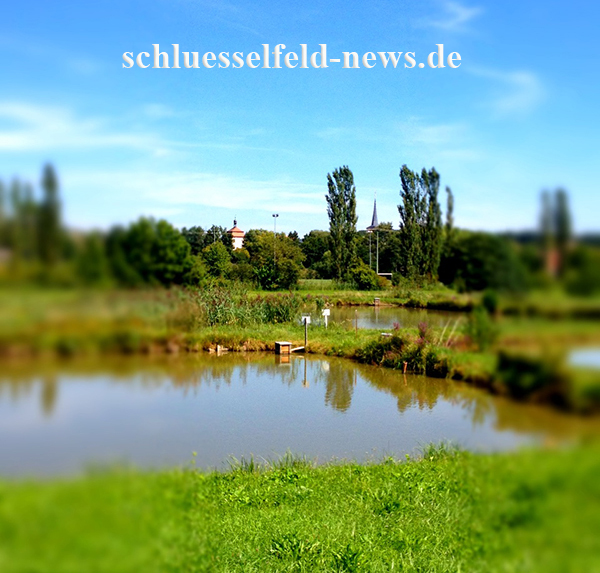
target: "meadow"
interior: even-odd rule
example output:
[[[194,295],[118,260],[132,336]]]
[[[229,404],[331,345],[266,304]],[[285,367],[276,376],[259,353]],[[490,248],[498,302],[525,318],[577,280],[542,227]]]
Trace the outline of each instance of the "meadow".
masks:
[[[404,460],[385,459],[372,464],[334,463],[319,467],[291,455],[261,465],[254,459],[232,460],[230,471],[205,473],[189,468],[145,474],[126,468],[92,472],[85,477],[41,482],[0,482],[0,567],[4,572],[139,571],[466,571],[596,571],[600,566],[600,487],[597,478],[600,462],[597,443],[571,449],[476,455],[443,446],[425,448],[420,456]]]

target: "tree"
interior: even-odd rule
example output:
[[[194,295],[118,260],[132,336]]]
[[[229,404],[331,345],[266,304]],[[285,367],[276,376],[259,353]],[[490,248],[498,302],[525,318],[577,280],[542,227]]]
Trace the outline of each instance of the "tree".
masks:
[[[570,251],[565,266],[567,267],[564,277],[564,281],[567,292],[573,295],[582,296],[591,296],[600,292],[600,250],[584,245],[579,245]]]
[[[184,227],[180,232],[190,245],[192,255],[201,255],[204,249],[216,242],[220,242],[230,251],[232,251],[232,237],[227,233],[227,229],[221,226],[213,225],[206,230],[199,226],[194,226],[188,229]]]
[[[332,277],[332,271],[330,245],[330,235],[328,231],[312,230],[302,238],[301,248],[305,258],[305,267],[315,272],[321,279],[328,279]]]
[[[250,230],[245,234],[244,245],[249,255],[249,261],[252,267],[255,281],[265,290],[274,290],[280,288],[291,288],[297,284],[304,256],[299,244],[284,233],[277,233],[277,262],[273,256],[273,247],[275,236],[272,231],[260,230]]]
[[[38,254],[37,226],[37,222],[39,207],[36,203],[33,196],[33,189],[30,183],[26,183],[23,187],[23,200],[21,205],[17,223],[21,229],[22,247],[22,255],[24,259],[31,260],[36,259]],[[58,253],[57,258],[62,248],[62,233],[59,233],[57,246]]]
[[[24,230],[21,224],[21,216],[23,209],[23,202],[22,185],[18,179],[14,179],[11,183],[10,190],[10,205],[12,216],[7,229],[8,239],[8,244],[12,251],[11,258],[13,263],[19,264],[23,257],[24,246],[23,245],[24,241],[23,234]]]
[[[273,247],[275,236],[271,231],[253,230],[246,234],[245,245],[250,255],[250,262],[254,269],[255,278],[261,287],[268,290],[273,290],[281,288],[292,288],[297,284],[304,259],[304,255],[298,242],[283,233],[276,234],[277,254],[277,260],[273,258]]]
[[[431,280],[436,280],[438,273],[443,244],[441,210],[438,199],[440,177],[434,167],[428,171],[423,168],[420,175],[403,165],[400,171],[401,185],[400,197],[402,201],[398,208],[400,216],[400,271],[409,281],[421,276],[426,276]]]
[[[379,268],[381,272],[389,272],[393,273],[399,271],[401,256],[401,243],[399,231],[394,230],[391,222],[379,223]],[[375,236],[372,240],[375,241]],[[373,249],[376,247],[373,244]]]
[[[254,266],[260,265],[273,258],[273,253],[274,235],[273,231],[251,229],[246,234],[244,240],[244,247],[248,251],[250,258],[250,263]],[[284,233],[277,233],[277,259],[289,259],[300,265],[304,260],[305,257],[299,244]]]
[[[354,284],[358,290],[375,290],[379,288],[379,275],[361,260],[357,260],[353,265],[349,271],[348,277]]]
[[[450,187],[446,186],[447,201],[445,231],[445,246],[448,247],[451,245],[454,239],[455,230],[454,227],[454,197],[452,191]]]
[[[330,247],[334,268],[334,278],[343,279],[356,259],[356,224],[358,219],[356,213],[356,191],[352,171],[345,165],[327,175],[328,192],[326,196],[327,208],[330,224]]]
[[[106,252],[111,273],[118,283],[124,286],[138,286],[143,283],[143,279],[130,262],[126,252],[127,232],[123,227],[115,226],[110,229],[106,239]]]
[[[556,245],[560,257],[559,270],[562,275],[565,269],[565,262],[567,258],[567,253],[572,234],[572,228],[571,217],[568,202],[568,197],[566,191],[559,188],[556,192],[555,207],[555,223]]]
[[[58,260],[61,246],[60,207],[58,196],[58,181],[53,167],[49,164],[44,167],[41,184],[43,193],[43,198],[39,207],[38,226],[39,253],[41,261],[45,266],[50,267],[54,266]]]
[[[203,249],[202,256],[207,267],[208,273],[212,276],[217,278],[226,276],[231,266],[231,255],[227,248],[220,242],[216,242]]]
[[[400,230],[401,252],[400,269],[403,275],[410,280],[414,280],[420,271],[422,254],[421,245],[421,228],[424,216],[424,205],[420,191],[420,183],[418,175],[410,170],[407,165],[403,165],[400,171],[401,185],[401,198],[402,202],[398,207],[400,218]]]
[[[543,191],[541,197],[542,211],[540,220],[541,236],[541,246],[543,251],[547,254],[552,249],[554,241],[554,227],[555,223],[551,199],[548,191]]]
[[[184,227],[181,231],[182,235],[186,240],[190,246],[192,255],[200,255],[205,247],[207,246],[206,239],[206,232],[202,227],[198,226],[194,226],[188,229]]]
[[[427,204],[427,208],[425,220],[425,225],[422,230],[423,236],[422,240],[423,252],[423,273],[432,281],[437,280],[438,271],[442,250],[443,244],[441,208],[438,199],[440,177],[434,167],[429,172],[424,169],[422,171],[421,180]]]
[[[227,233],[227,228],[222,226],[216,225],[212,225],[206,232],[206,240],[205,247],[215,242],[220,242],[231,252],[233,248],[232,236]]]
[[[127,230],[116,228],[112,230],[107,239],[107,251],[114,276],[126,286],[136,286],[144,284],[155,285],[160,284],[166,286],[185,283],[194,265],[194,261],[189,244],[177,229],[164,220],[157,221],[141,217],[137,222],[131,224]]]
[[[88,233],[84,239],[83,247],[79,253],[76,266],[78,276],[85,285],[97,285],[107,283],[109,278],[109,268],[108,259],[106,255],[106,250],[103,238],[98,232]]]
[[[522,291],[526,286],[526,276],[524,267],[511,243],[506,239],[490,233],[462,231],[456,238],[446,265],[447,273],[442,278],[446,284],[452,284],[461,290],[470,291],[481,291],[489,288],[501,291]]]

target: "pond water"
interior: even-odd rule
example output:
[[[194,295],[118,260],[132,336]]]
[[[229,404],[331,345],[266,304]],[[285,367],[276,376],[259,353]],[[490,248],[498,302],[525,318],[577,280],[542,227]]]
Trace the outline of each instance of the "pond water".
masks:
[[[292,355],[288,361],[273,355],[227,354],[222,356],[203,354],[165,357],[130,357],[40,362],[34,365],[17,362],[4,363],[0,377],[0,476],[34,476],[75,474],[95,465],[126,463],[141,467],[163,467],[188,464],[196,451],[196,466],[225,469],[228,456],[272,458],[289,450],[324,462],[336,458],[363,460],[412,454],[428,443],[448,440],[473,450],[504,450],[526,444],[572,440],[589,433],[600,434],[597,421],[571,417],[545,408],[515,403],[455,382],[405,375],[398,372],[354,364],[348,360]]]
[[[397,307],[378,306],[360,307],[332,307],[329,322],[345,324],[353,328],[358,319],[358,328],[392,330],[396,322],[400,328],[417,328],[420,323],[426,323],[432,327],[443,327],[448,325],[448,330],[452,328],[456,322],[464,320],[463,313],[448,311],[443,311]]]
[[[570,364],[574,366],[593,369],[594,370],[600,370],[600,348],[584,348],[575,350],[570,354],[569,359]]]

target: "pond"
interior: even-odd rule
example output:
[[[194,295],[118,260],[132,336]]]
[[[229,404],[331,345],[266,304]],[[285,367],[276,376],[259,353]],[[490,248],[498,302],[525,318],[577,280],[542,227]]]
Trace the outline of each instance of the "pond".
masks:
[[[356,364],[348,360],[309,356],[281,356],[231,353],[220,356],[208,354],[154,357],[148,356],[37,362],[33,365],[15,361],[4,364],[0,378],[0,476],[40,476],[76,474],[91,466],[124,463],[144,468],[179,466],[189,463],[195,451],[197,467],[226,469],[228,456],[272,458],[289,450],[325,462],[335,458],[366,460],[414,453],[428,443],[448,440],[473,450],[502,450],[535,443],[557,443],[600,431],[597,421],[571,417],[546,408],[515,403],[456,382],[404,375],[398,372]]]
[[[331,307],[329,322],[344,324],[354,328],[356,319],[359,323],[357,328],[391,330],[396,323],[400,328],[417,328],[420,323],[426,323],[432,327],[443,327],[447,325],[449,330],[453,328],[454,323],[464,321],[464,313],[457,312],[399,307],[377,306],[362,306],[358,307]]]
[[[569,357],[569,363],[574,366],[579,367],[588,368],[594,370],[600,370],[600,348],[583,348],[572,351]]]

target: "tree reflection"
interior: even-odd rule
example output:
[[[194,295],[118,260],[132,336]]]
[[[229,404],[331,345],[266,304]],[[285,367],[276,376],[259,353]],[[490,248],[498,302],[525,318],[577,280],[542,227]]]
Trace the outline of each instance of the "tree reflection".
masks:
[[[60,384],[66,381],[91,381],[101,379],[103,383],[140,386],[147,391],[159,390],[167,386],[195,394],[203,386],[217,391],[222,387],[259,384],[263,390],[267,384],[280,384],[291,388],[300,385],[309,386],[311,392],[324,386],[324,404],[338,412],[347,412],[356,398],[354,390],[357,379],[377,390],[393,396],[400,414],[414,408],[430,411],[442,402],[459,409],[475,426],[489,423],[497,430],[550,436],[557,439],[587,434],[600,435],[600,421],[568,416],[546,407],[518,403],[454,381],[410,375],[404,376],[398,371],[354,363],[346,359],[292,355],[288,364],[276,359],[273,354],[250,353],[246,354],[233,353],[221,355],[202,353],[197,355],[82,358],[69,361],[51,360],[5,362],[0,376],[0,401],[15,403],[38,400],[41,414],[48,417],[56,414]]]
[[[325,404],[330,406],[339,411],[344,412],[349,409],[352,399],[355,377],[355,368],[349,368],[347,364],[343,364],[340,362],[336,361],[331,364],[326,376],[325,383],[326,383]]]
[[[58,391],[58,383],[57,378],[53,375],[49,375],[42,381],[41,392],[41,403],[43,412],[46,417],[50,417],[54,410],[57,399]]]

